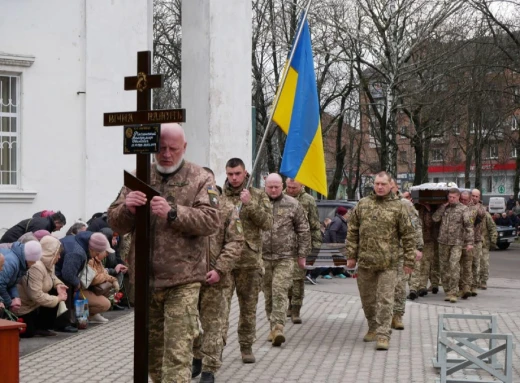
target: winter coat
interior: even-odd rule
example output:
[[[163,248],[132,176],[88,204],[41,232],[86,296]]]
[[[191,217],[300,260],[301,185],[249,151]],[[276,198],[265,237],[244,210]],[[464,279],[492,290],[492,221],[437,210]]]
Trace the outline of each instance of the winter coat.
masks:
[[[17,287],[17,283],[25,274],[27,270],[27,265],[25,258],[24,245],[18,242],[14,242],[11,249],[0,249],[0,253],[4,254],[5,262],[2,271],[0,271],[0,294],[1,300],[7,308],[11,306],[12,299],[20,297]]]
[[[333,219],[326,231],[325,236],[324,243],[345,243],[346,238],[347,234],[347,223],[346,219],[342,216],[336,215]]]
[[[52,289],[64,283],[57,278],[54,272],[54,261],[60,254],[59,252],[61,244],[59,240],[51,236],[45,236],[40,243],[42,247],[42,256],[41,260],[37,262],[28,270],[26,275],[22,278],[18,284],[18,289],[22,305],[18,313],[20,315],[24,315],[29,313],[41,306],[46,307],[56,307],[59,301],[57,296],[47,294]]]
[[[80,285],[80,281],[78,275],[81,272],[89,258],[89,239],[93,233],[88,231],[78,233],[77,235],[70,235],[65,237],[60,240],[63,246],[63,250],[60,259],[56,265],[55,270],[56,276],[67,284],[76,287]]]
[[[39,230],[47,230],[50,234],[56,230],[56,226],[53,220],[49,217],[41,218],[32,218],[24,220],[20,222],[6,231],[0,240],[0,243],[11,243],[17,241],[24,234],[28,232],[32,232],[33,233]]]
[[[95,218],[90,222],[87,228],[87,231],[95,232],[99,232],[104,228],[108,228],[109,226],[107,222],[107,215],[105,212],[101,217]]]
[[[113,282],[117,280],[114,276],[110,276],[104,266],[102,262],[100,262],[93,258],[92,258],[88,261],[88,265],[93,268],[96,272],[96,275],[92,281],[91,285],[94,286],[107,282],[113,283]]]
[[[474,237],[473,224],[469,208],[459,202],[455,203],[456,204],[441,205],[432,216],[433,222],[440,222],[440,226],[438,239],[438,243],[449,246],[465,246],[474,244]]]

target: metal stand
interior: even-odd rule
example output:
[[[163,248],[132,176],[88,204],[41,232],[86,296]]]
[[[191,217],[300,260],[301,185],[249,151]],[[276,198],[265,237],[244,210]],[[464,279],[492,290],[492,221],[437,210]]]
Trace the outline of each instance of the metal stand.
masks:
[[[513,339],[511,334],[497,334],[497,317],[492,315],[446,314],[439,314],[437,352],[436,359],[433,357],[433,364],[435,368],[440,368],[440,378],[436,382],[445,383],[467,383],[472,382],[489,383],[496,382],[496,380],[483,380],[478,376],[476,380],[469,376],[462,378],[450,378],[449,376],[463,369],[482,369],[495,378],[505,383],[512,383],[512,361]],[[446,328],[445,319],[468,319],[489,321],[488,329],[481,333],[471,333],[452,331]],[[505,350],[505,365],[501,373],[502,367],[497,361],[497,353]],[[480,339],[488,340],[489,348],[482,348],[474,342]],[[455,353],[457,357],[448,358],[450,352]],[[505,344],[497,345],[497,340],[504,340]]]

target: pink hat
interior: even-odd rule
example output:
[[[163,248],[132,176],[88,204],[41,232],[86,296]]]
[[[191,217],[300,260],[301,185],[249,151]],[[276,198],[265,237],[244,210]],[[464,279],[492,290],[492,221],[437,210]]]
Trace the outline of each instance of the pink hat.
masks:
[[[90,238],[89,241],[89,248],[90,248],[98,252],[101,252],[106,251],[109,253],[113,253],[115,252],[111,247],[105,235],[101,233],[93,233]]]
[[[52,235],[46,230],[39,230],[33,233],[34,235],[37,239],[39,241],[45,236]]]
[[[29,262],[35,262],[40,260],[42,253],[42,248],[39,242],[37,241],[30,241],[24,244],[24,248],[25,260]]]

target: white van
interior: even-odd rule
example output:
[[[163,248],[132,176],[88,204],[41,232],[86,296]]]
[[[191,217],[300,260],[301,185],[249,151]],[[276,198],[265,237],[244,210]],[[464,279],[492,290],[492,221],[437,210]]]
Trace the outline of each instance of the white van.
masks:
[[[489,206],[488,210],[490,214],[498,213],[502,213],[506,211],[506,205],[505,198],[503,197],[490,197],[489,202]]]

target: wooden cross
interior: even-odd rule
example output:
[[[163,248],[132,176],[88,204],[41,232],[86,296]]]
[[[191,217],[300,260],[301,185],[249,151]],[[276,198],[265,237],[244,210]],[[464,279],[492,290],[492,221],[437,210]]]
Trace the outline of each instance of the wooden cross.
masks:
[[[124,176],[124,185],[131,190],[143,192],[147,197],[147,204],[136,209],[135,226],[135,314],[134,337],[134,383],[148,383],[148,329],[149,283],[151,251],[150,230],[150,201],[153,196],[159,196],[159,192],[149,186],[151,161],[150,153],[147,154],[137,154],[136,161],[136,177],[125,171]],[[185,122],[185,109],[157,110],[151,110],[151,88],[161,88],[163,83],[163,75],[151,75],[151,51],[138,52],[137,65],[138,76],[125,77],[124,90],[137,90],[137,112],[104,113],[104,126],[175,122]]]

